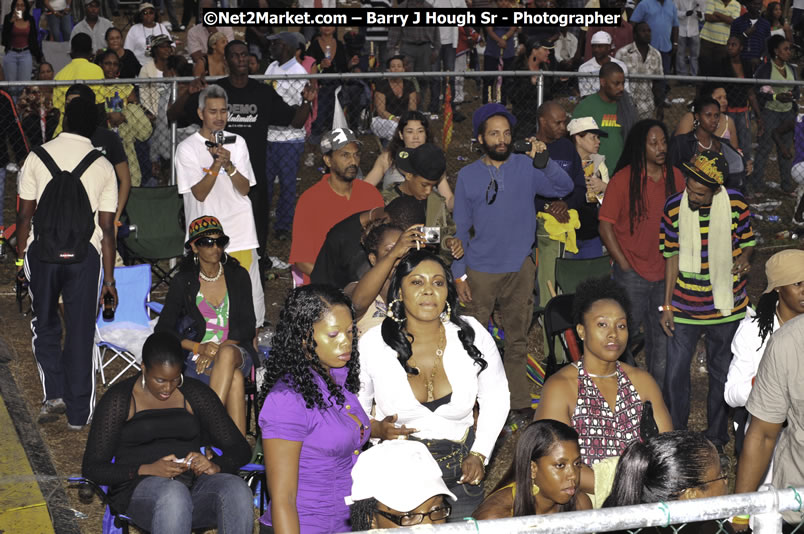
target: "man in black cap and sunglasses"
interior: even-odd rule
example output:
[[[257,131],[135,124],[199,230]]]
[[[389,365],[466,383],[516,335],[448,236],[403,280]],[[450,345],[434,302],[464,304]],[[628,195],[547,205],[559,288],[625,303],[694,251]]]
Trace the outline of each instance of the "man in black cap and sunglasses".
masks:
[[[559,198],[568,195],[574,188],[572,180],[560,166],[546,156],[546,145],[534,138],[530,139],[531,146],[525,154],[512,154],[513,145],[512,132],[516,119],[503,105],[492,103],[480,107],[473,115],[473,131],[485,155],[459,171],[456,188],[454,218],[457,228],[456,236],[463,244],[465,255],[452,265],[459,297],[466,306],[468,313],[483,324],[487,323],[496,304],[499,308],[505,333],[505,369],[511,393],[511,424],[522,424],[532,418],[531,403],[526,368],[528,330],[531,324],[536,267],[531,256],[536,232],[536,212],[534,201],[537,194],[546,198]],[[470,239],[470,228],[475,230]]]

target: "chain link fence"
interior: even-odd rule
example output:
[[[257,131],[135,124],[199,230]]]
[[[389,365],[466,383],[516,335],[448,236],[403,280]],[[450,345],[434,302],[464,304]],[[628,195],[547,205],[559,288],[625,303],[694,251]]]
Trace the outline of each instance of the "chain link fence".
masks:
[[[708,126],[691,114],[691,105],[699,96],[714,97],[725,111],[712,132],[744,155],[749,171],[745,181],[761,242],[780,247],[801,234],[793,217],[804,185],[804,114],[798,113],[796,103],[780,108],[772,93],[796,89],[802,83],[715,78],[631,75],[626,78],[626,92],[634,105],[637,119],[653,117],[664,121],[671,136]],[[388,161],[377,163],[377,158],[397,136],[398,114],[390,120],[380,111],[378,95],[389,91],[388,73],[289,75],[279,77],[253,76],[258,80],[271,83],[288,102],[293,99],[292,91],[308,83],[319,87],[313,115],[303,128],[271,127],[264,146],[249,146],[258,186],[251,196],[262,244],[270,241],[281,256],[289,238],[297,196],[321,178],[325,170],[318,146],[320,136],[335,124],[347,124],[363,139],[361,167],[363,177],[389,174]],[[572,119],[581,100],[578,90],[588,84],[596,85],[598,77],[571,72],[543,72],[540,77],[529,71],[489,71],[460,73],[405,73],[404,93],[415,95],[395,104],[427,111],[424,121],[431,142],[446,148],[448,181],[453,188],[459,169],[481,156],[481,148],[472,137],[471,114],[486,101],[504,102],[517,118],[514,140],[534,134],[538,127],[537,109],[544,98],[558,102]],[[124,154],[107,156],[127,160],[133,187],[175,184],[173,158],[176,145],[199,128],[199,119],[189,110],[190,119],[169,123],[167,111],[173,101],[186,90],[193,78],[177,78],[87,81],[95,92],[102,119],[100,125],[118,133]],[[29,84],[0,82],[7,110],[0,124],[0,141],[5,146],[0,156],[0,176],[13,185],[16,172],[29,149],[49,140],[60,131],[66,89],[72,82],[48,82]],[[253,125],[247,121],[248,104],[231,104],[228,130],[240,133]],[[4,196],[4,226],[13,224],[16,190],[7,187]],[[616,117],[597,116],[600,126],[619,126]],[[617,165],[610,157],[606,164],[611,172]],[[379,183],[389,186],[394,181],[386,178]],[[391,108],[387,96],[382,104]]]

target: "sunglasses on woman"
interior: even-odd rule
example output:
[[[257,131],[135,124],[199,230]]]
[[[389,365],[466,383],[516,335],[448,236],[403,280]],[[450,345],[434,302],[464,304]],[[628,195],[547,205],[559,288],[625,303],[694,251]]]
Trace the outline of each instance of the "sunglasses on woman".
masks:
[[[451,505],[445,502],[442,506],[425,513],[411,513],[399,515],[393,514],[378,509],[374,511],[397,525],[403,527],[421,524],[425,516],[429,517],[431,521],[437,521],[445,519],[450,516],[452,509]]]
[[[222,236],[215,238],[205,236],[205,237],[198,238],[195,242],[197,246],[205,248],[210,248],[216,246],[221,249],[225,248],[229,241],[230,240],[228,236]]]

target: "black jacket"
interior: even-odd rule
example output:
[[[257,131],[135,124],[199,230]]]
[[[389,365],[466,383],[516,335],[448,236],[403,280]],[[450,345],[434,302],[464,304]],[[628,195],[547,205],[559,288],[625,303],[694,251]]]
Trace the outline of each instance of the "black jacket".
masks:
[[[195,302],[200,289],[200,284],[197,268],[193,268],[186,260],[180,271],[171,282],[165,304],[155,328],[155,332],[166,331],[186,336],[192,330],[191,340],[201,342],[206,331],[206,323]],[[234,258],[230,257],[224,265],[224,272],[230,304],[228,339],[236,342],[255,359],[256,355],[253,345],[256,324],[251,289],[251,281],[248,273]]]
[[[41,63],[43,59],[41,50],[38,39],[38,31],[36,21],[27,11],[23,16],[23,20],[29,22],[28,47],[32,55],[37,61],[37,63]],[[8,51],[10,46],[11,30],[12,24],[12,17],[13,13],[8,13],[4,19],[3,23],[2,38],[1,45]]]

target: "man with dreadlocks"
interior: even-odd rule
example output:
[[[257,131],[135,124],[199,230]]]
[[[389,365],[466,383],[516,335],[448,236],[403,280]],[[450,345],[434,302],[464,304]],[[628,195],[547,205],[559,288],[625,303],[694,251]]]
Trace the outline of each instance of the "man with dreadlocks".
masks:
[[[686,176],[686,189],[670,197],[665,204],[661,227],[660,246],[666,259],[666,286],[664,303],[660,308],[662,327],[668,336],[667,365],[663,392],[675,429],[686,429],[690,408],[690,363],[700,336],[705,333],[709,379],[707,410],[708,427],[704,435],[717,447],[723,461],[723,448],[728,442],[728,407],[724,400],[724,388],[731,355],[730,345],[741,319],[745,316],[748,302],[745,288],[755,241],[747,203],[740,192],[722,187],[728,168],[723,155],[712,151],[703,151],[690,162],[683,162],[681,166]]]
[[[608,186],[599,214],[599,233],[614,262],[614,278],[626,291],[633,307],[633,332],[643,327],[645,331],[647,368],[661,388],[664,381],[667,339],[662,330],[656,310],[664,302],[665,286],[665,261],[657,245],[662,209],[667,198],[685,187],[681,171],[670,165],[667,159],[667,132],[663,123],[649,118],[635,124],[628,136],[617,168]]]
[[[736,410],[734,415],[735,423],[742,423],[735,433],[735,454],[739,457],[743,440],[747,413],[744,407],[752,389],[759,364],[771,335],[786,322],[799,315],[804,314],[804,250],[788,249],[777,253],[770,257],[765,265],[767,287],[757,305],[755,313],[749,306],[745,318],[741,321],[731,344],[732,358],[725,386],[725,401]]]

